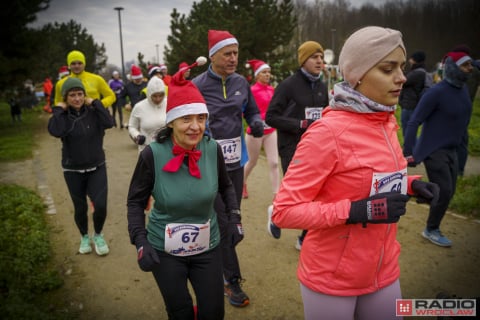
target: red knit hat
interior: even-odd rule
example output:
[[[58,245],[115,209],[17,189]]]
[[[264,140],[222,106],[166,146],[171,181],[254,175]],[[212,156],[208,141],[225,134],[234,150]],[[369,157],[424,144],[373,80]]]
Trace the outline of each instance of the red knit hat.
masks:
[[[238,42],[236,38],[231,34],[227,31],[217,30],[209,30],[208,33],[208,39],[209,57],[213,56],[216,52],[224,47],[229,45],[236,44],[238,45]]]
[[[257,76],[261,71],[265,69],[269,69],[270,67],[268,64],[261,60],[255,59],[251,59],[253,60],[248,60],[248,63],[249,65],[252,69],[254,73],[254,76]]]
[[[466,53],[464,52],[452,52],[454,51],[447,53],[445,57],[444,56],[444,60],[448,57],[452,58],[453,61],[459,66],[468,61],[473,59]]]
[[[131,68],[131,79],[139,79],[143,78],[142,70],[137,66],[136,65],[132,65]]]
[[[208,114],[206,103],[202,95],[196,86],[191,81],[184,79],[184,73],[192,68],[196,66],[205,64],[207,60],[205,57],[199,57],[196,62],[191,65],[181,69],[177,73],[173,75],[168,88],[168,92],[166,120],[167,124],[178,118],[192,114],[201,114],[205,113]]]
[[[58,71],[58,75],[59,79],[63,79],[62,78],[69,75],[70,73],[67,66],[61,66]]]

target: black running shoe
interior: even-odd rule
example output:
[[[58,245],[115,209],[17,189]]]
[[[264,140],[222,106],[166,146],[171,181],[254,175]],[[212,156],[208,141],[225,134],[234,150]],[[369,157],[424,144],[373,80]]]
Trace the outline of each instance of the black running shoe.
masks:
[[[234,279],[234,280],[224,285],[224,295],[229,298],[228,299],[231,305],[235,306],[236,307],[244,307],[248,305],[249,303],[249,298],[241,288],[239,279]]]

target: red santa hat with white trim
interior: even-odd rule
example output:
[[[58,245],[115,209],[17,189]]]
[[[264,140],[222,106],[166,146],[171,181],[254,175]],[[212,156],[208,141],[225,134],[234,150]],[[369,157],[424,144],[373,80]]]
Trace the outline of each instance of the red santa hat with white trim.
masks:
[[[166,122],[167,124],[178,118],[188,115],[197,114],[208,114],[208,110],[204,99],[198,88],[191,81],[184,78],[184,73],[194,67],[205,64],[208,60],[204,57],[198,57],[195,63],[181,69],[176,74],[172,75],[172,79],[168,87],[168,94],[166,114]]]
[[[62,79],[64,77],[69,75],[70,73],[67,66],[61,66],[58,71],[58,79]]]
[[[224,47],[229,45],[236,44],[238,45],[238,42],[236,38],[231,34],[227,31],[219,30],[209,30],[208,33],[208,41],[209,57],[213,56],[216,52]]]
[[[261,60],[257,59],[248,60],[248,62],[247,68],[250,67],[251,67],[254,73],[254,76],[257,76],[261,71],[266,69],[270,69],[270,67],[268,64]]]
[[[157,73],[158,73],[162,70],[160,70],[160,66],[156,65],[150,65],[148,68],[148,77],[151,78]]]
[[[143,78],[142,70],[137,66],[136,65],[132,65],[131,68],[131,79],[139,79]]]

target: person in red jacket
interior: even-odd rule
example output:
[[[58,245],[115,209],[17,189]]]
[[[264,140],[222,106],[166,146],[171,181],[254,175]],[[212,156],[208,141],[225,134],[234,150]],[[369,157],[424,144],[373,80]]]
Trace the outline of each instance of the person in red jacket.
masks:
[[[397,133],[399,128],[394,113],[403,84],[406,80],[403,71],[406,61],[406,54],[401,33],[393,29],[371,26],[356,31],[346,40],[339,57],[339,66],[345,81],[335,84],[334,94],[329,106],[323,110],[322,117],[313,123],[302,136],[274,201],[273,221],[279,228],[304,229],[309,230],[303,242],[297,274],[300,283],[305,319],[396,319],[396,299],[401,298],[399,261],[400,245],[396,239],[397,223],[406,212],[406,206],[410,195],[416,196],[418,201],[435,203],[438,198],[439,187],[433,183],[421,181],[419,176],[407,176],[407,161],[403,156]]]
[[[43,88],[44,98],[46,103],[43,108],[43,110],[49,113],[53,112],[52,111],[50,103],[53,86],[53,84],[50,78],[51,77],[46,77],[43,83]]]

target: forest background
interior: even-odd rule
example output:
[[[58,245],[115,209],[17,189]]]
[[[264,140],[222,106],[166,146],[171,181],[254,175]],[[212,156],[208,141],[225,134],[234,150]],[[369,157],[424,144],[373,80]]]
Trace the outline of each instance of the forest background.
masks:
[[[280,81],[297,68],[296,49],[305,40],[315,40],[336,53],[332,64],[336,63],[339,51],[348,35],[362,26],[377,25],[397,29],[402,32],[408,54],[421,49],[427,53],[427,69],[433,71],[446,52],[458,44],[467,44],[471,49],[472,57],[478,59],[480,52],[480,24],[478,20],[480,13],[480,0],[392,0],[380,5],[365,4],[357,8],[346,0],[328,1],[314,0],[202,0],[194,3],[188,14],[181,14],[175,9],[171,12],[170,33],[167,46],[163,50],[163,59],[171,71],[176,69],[180,61],[192,61],[208,52],[205,35],[209,29],[226,29],[236,36],[240,43],[240,60],[238,71],[246,75],[251,71],[245,69],[246,60],[253,58],[261,59],[272,65],[275,81]],[[108,79],[113,69],[122,70],[121,66],[110,64],[103,43],[98,44],[90,33],[77,21],[71,20],[67,23],[52,22],[38,29],[28,28],[29,23],[35,21],[37,12],[48,10],[50,0],[18,0],[7,2],[0,14],[3,26],[0,30],[0,99],[10,93],[12,89],[20,88],[27,78],[39,84],[48,76],[56,80],[59,65],[64,64],[66,54],[75,48],[85,53],[87,62],[86,70],[100,74]],[[143,53],[138,51],[137,60],[124,62],[127,71],[134,62],[146,70],[151,61],[146,61]],[[205,70],[205,66],[194,71],[198,73]]]

